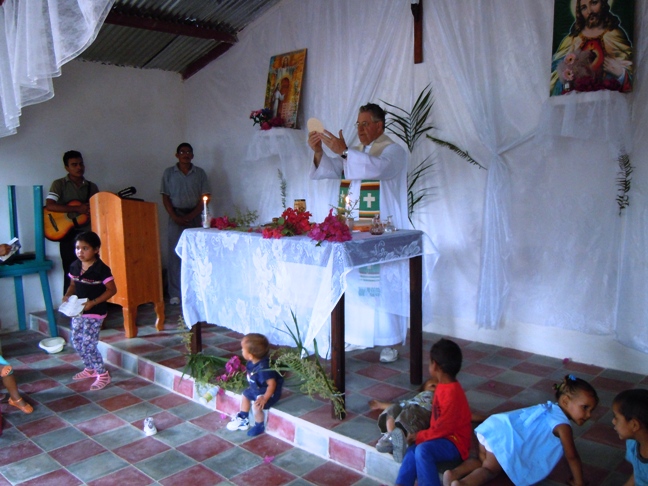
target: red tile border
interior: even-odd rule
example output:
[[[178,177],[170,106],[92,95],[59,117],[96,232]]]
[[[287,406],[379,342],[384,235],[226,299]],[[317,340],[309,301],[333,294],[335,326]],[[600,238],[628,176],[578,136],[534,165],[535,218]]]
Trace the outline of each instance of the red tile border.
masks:
[[[138,375],[152,382],[156,381],[155,380],[155,366],[148,362],[140,359],[138,361]]]
[[[267,425],[267,430],[272,432],[275,435],[291,443],[295,442],[296,427],[294,423],[289,420],[272,413],[269,414]]]
[[[342,464],[352,468],[360,472],[365,472],[366,451],[364,449],[345,442],[343,442],[334,438],[329,438],[329,455],[331,459]]]
[[[190,398],[193,398],[194,388],[194,383],[193,379],[183,378],[179,376],[174,376],[174,383],[173,387],[174,391],[183,395]]]

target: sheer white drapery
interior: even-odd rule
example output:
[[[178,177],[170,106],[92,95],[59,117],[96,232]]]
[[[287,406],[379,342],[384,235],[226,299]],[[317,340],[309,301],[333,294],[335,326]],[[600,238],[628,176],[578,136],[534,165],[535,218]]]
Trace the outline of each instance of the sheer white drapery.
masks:
[[[529,23],[538,22],[547,11],[540,5],[520,2],[512,4],[501,2],[472,2],[460,10],[446,1],[432,5],[434,26],[440,30],[444,48],[450,58],[453,74],[464,97],[479,138],[491,153],[484,205],[481,265],[477,305],[477,322],[479,326],[494,328],[499,326],[510,289],[509,273],[510,239],[511,181],[506,153],[517,145],[525,142],[534,131],[535,119],[524,115],[523,108],[531,100],[539,100],[538,80],[531,78],[528,83],[502,97],[502,88],[510,77],[524,77],[538,60],[535,56],[511,56],[509,39],[517,37],[530,43],[537,28]],[[512,8],[520,18],[529,22],[516,22],[505,30],[492,28],[498,20],[511,14]]]
[[[0,125],[0,137],[15,133],[18,126],[22,107],[48,100],[54,96],[51,78],[60,75],[61,66],[76,57],[93,42],[114,0],[5,0],[0,9],[0,105],[3,115]]]

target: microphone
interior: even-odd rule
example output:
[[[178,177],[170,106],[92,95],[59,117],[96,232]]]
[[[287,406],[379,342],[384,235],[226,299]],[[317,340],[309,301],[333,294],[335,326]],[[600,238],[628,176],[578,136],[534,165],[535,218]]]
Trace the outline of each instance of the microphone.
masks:
[[[119,191],[117,194],[120,198],[127,198],[137,193],[136,187],[130,186]]]

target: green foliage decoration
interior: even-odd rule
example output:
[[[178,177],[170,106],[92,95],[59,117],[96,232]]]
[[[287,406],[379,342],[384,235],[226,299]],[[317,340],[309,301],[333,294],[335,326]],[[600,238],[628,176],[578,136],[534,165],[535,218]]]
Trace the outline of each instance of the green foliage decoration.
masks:
[[[617,195],[617,203],[619,207],[619,215],[621,215],[623,210],[624,209],[629,206],[629,193],[631,186],[631,175],[634,169],[630,161],[629,155],[626,153],[622,153],[618,158],[619,172],[617,178],[617,184],[618,188]]]
[[[297,321],[296,315],[291,311],[295,330],[286,324],[287,332],[295,342],[296,348],[281,347],[273,352],[270,359],[271,367],[284,376],[284,388],[296,388],[302,393],[312,398],[318,396],[324,399],[331,400],[337,417],[341,419],[345,412],[343,396],[336,388],[320,361],[316,341],[314,341],[314,355],[310,355],[303,344]],[[191,333],[187,332],[188,338],[184,341],[188,350],[187,363],[183,371],[183,377],[187,375],[191,376],[199,387],[207,388],[216,386],[224,390],[240,393],[248,386],[245,371],[239,371],[229,372],[228,367],[232,363],[232,358],[205,355],[203,352],[192,354],[190,349]],[[186,330],[181,316],[182,327]]]
[[[428,121],[434,103],[431,86],[429,83],[420,93],[410,111],[404,109],[383,100],[380,100],[393,110],[385,110],[389,117],[385,128],[404,142],[411,154],[419,139],[424,135],[434,143],[449,149],[470,163],[484,170],[484,167],[471,157],[468,152],[447,141],[431,136],[428,132],[435,129],[434,125]],[[413,225],[412,216],[417,206],[432,192],[432,187],[417,188],[435,164],[431,161],[428,155],[424,160],[416,165],[408,174],[408,186],[407,190],[408,198],[408,218]]]

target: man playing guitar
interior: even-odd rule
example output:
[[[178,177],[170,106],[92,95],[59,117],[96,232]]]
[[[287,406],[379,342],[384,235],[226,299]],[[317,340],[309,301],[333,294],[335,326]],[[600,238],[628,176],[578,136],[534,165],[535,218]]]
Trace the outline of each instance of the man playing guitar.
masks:
[[[71,223],[68,227],[60,228],[54,223],[54,228],[64,232],[64,236],[49,239],[57,239],[60,243],[60,252],[64,274],[64,284],[63,293],[65,294],[70,283],[69,274],[70,265],[76,260],[75,247],[75,238],[78,233],[91,230],[89,199],[99,191],[97,185],[84,178],[85,167],[82,155],[77,151],[67,151],[63,157],[64,166],[68,174],[64,177],[53,181],[46,199],[46,212],[59,213],[65,213]]]

